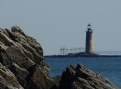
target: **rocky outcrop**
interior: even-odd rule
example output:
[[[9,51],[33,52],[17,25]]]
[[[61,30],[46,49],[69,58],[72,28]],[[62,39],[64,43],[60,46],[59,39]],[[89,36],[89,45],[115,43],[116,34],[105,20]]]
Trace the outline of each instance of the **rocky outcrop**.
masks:
[[[48,76],[49,70],[49,69],[48,65],[45,64],[43,55],[43,51],[40,44],[33,38],[29,36],[27,36],[18,26],[14,26],[10,29],[12,30],[4,29],[0,29],[0,66],[0,89],[55,89],[56,87],[54,81]]]
[[[57,89],[57,86],[59,86],[58,89],[118,89],[106,79],[97,74],[93,72],[81,65],[77,65],[77,67],[76,68],[72,66],[68,66],[65,72],[63,72],[62,77],[58,76],[54,77],[53,79],[49,77],[48,72],[49,74],[49,66],[46,64],[45,63],[43,55],[43,51],[41,46],[35,39],[31,37],[26,35],[18,26],[14,26],[10,29],[12,30],[4,29],[0,29],[0,89]]]
[[[59,89],[119,89],[119,88],[115,86],[111,83],[105,78],[94,72],[81,65],[77,65],[77,66],[76,68],[70,65],[70,66],[67,67],[66,71],[63,72],[62,77],[60,81]]]

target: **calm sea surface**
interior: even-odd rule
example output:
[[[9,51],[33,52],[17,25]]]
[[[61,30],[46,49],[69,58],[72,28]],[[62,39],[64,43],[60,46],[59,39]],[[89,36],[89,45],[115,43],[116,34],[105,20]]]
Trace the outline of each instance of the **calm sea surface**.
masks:
[[[99,57],[95,58],[45,58],[47,64],[49,64],[51,68],[50,76],[60,75],[62,74],[62,70],[63,72],[69,64],[70,66],[70,64],[76,66],[78,64],[82,64],[94,71],[107,78],[113,82],[119,85],[120,87],[121,85],[121,57],[111,57],[107,58],[109,57],[103,58],[105,57],[100,58],[102,57]]]

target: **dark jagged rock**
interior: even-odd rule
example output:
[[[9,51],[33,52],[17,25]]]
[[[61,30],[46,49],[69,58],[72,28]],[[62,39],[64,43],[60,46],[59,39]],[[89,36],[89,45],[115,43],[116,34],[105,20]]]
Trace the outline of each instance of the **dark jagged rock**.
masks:
[[[4,29],[0,29],[0,66],[0,85],[0,89],[37,89],[56,89],[56,87],[53,79],[50,78],[48,74],[49,73],[49,69],[48,65],[45,64],[43,55],[43,51],[40,44],[33,38],[28,36],[17,26],[14,26],[10,29],[12,30]],[[8,75],[7,74],[7,73],[11,74],[10,76]],[[7,76],[9,77],[4,77]]]
[[[25,69],[22,68],[17,65],[18,64],[13,63],[9,68],[11,71],[12,72],[13,72],[20,84],[24,87],[25,87],[27,82],[26,78],[29,76],[30,72],[29,72]]]
[[[62,77],[60,81],[59,89],[120,89],[116,86],[115,86],[111,83],[105,78],[94,72],[81,65],[77,65],[77,66],[76,68],[70,65],[70,66],[67,67],[66,71],[63,72]]]

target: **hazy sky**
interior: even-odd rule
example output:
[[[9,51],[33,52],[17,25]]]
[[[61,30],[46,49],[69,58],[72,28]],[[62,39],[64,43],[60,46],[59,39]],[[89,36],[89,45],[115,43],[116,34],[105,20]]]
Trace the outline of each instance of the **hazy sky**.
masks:
[[[103,50],[110,50],[112,51],[117,50],[121,50],[121,0],[1,0],[0,3],[0,27],[3,28],[11,28],[11,26],[16,25],[20,26],[24,31],[26,33],[31,36],[35,37],[39,43],[43,46],[44,54],[58,54],[60,48],[63,47],[71,48],[76,47],[85,47],[85,30],[87,29],[87,25],[89,22],[93,25],[92,27],[94,31],[94,46],[96,51]]]

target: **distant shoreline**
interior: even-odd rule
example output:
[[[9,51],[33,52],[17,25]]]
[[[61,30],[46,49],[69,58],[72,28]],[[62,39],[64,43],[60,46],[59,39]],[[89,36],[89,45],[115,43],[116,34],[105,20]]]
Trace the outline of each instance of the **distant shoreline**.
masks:
[[[105,55],[95,54],[91,54],[79,53],[75,53],[77,54],[73,54],[61,55],[46,55],[43,57],[48,58],[75,58],[88,57],[121,57],[121,55]]]

